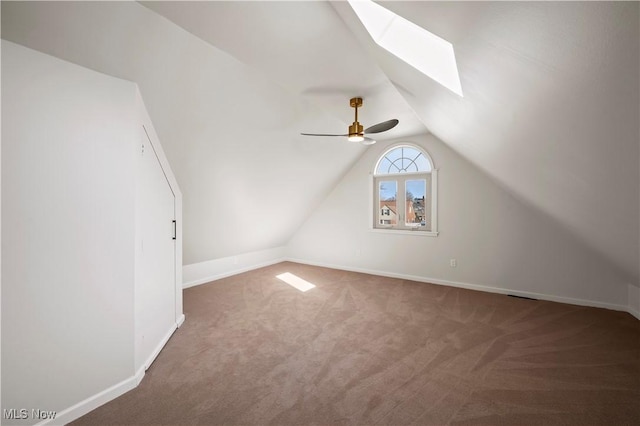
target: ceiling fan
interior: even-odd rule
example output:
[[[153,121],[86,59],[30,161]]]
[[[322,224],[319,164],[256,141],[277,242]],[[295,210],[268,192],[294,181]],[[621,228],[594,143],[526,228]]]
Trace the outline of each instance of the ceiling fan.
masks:
[[[358,122],[358,108],[362,107],[363,101],[361,97],[357,97],[350,99],[350,106],[355,109],[355,121],[349,127],[348,134],[319,134],[301,133],[301,135],[310,136],[334,136],[347,137],[348,141],[353,142],[360,142],[365,145],[371,145],[377,142],[375,140],[365,136],[365,135],[385,132],[395,127],[400,122],[396,119],[393,119],[382,122],[369,127],[363,130],[363,126]]]

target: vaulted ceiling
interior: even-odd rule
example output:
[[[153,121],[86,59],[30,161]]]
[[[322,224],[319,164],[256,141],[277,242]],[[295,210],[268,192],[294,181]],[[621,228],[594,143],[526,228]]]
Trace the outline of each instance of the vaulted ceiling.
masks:
[[[66,2],[2,2],[2,37],[102,72],[137,82],[185,196],[185,264],[284,244],[312,210],[367,148],[328,138],[304,139],[298,132],[344,132],[353,115],[347,100],[356,94],[366,99],[360,115],[365,126],[394,117],[402,123],[383,137],[392,138],[431,132],[532,208],[542,211],[638,284],[640,252],[640,44],[638,3],[472,2],[380,2],[380,4],[454,44],[464,98],[455,95],[375,44],[347,2],[148,2],[138,3]]]

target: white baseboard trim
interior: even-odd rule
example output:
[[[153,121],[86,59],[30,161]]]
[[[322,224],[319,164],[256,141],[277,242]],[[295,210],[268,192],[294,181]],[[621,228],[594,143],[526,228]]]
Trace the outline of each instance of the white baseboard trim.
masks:
[[[467,289],[502,294],[507,294],[576,305],[595,307],[627,312],[640,320],[640,312],[631,307],[603,302],[508,289],[482,285],[397,273],[307,260],[285,256],[222,273],[202,280],[202,282],[193,281],[184,285],[186,288],[251,270],[285,261],[354,272],[376,275]],[[58,413],[55,419],[50,419],[40,422],[36,426],[64,425],[73,421],[104,404],[137,387],[143,379],[145,372],[153,362],[172,335],[185,321],[185,315],[182,314],[163,339],[144,365],[132,376]]]
[[[54,419],[48,419],[36,424],[36,426],[46,426],[65,425],[79,418],[93,410],[135,388],[140,384],[145,375],[146,370],[148,369],[177,328],[181,326],[186,318],[183,313],[176,323],[171,327],[169,331],[163,338],[148,360],[136,371],[134,375],[62,411],[58,413]]]
[[[294,258],[286,258],[287,261],[304,264],[342,270],[369,274],[409,280],[414,281],[474,290],[502,294],[506,294],[575,305],[595,307],[619,311],[626,311],[637,317],[637,315],[631,312],[627,306],[589,300],[566,297],[539,293],[516,290],[469,283],[452,281],[426,277],[404,274],[364,268],[360,268]]]
[[[629,283],[627,287],[628,305],[628,312],[632,315],[638,319],[640,319],[640,287],[630,284]]]
[[[144,375],[144,369],[140,378],[137,374],[126,379],[58,413],[54,419],[48,419],[38,423],[36,426],[47,425],[65,425],[75,420],[106,403],[135,388],[138,384]]]
[[[241,255],[223,258],[183,266],[183,289],[199,285],[270,265],[285,261],[285,247],[278,247],[276,248],[247,253]]]
[[[178,323],[174,323],[159,343],[146,361],[143,365],[144,367],[144,371],[148,370],[166,344],[173,334],[178,327]]]
[[[146,371],[144,367],[145,366],[141,366],[136,372],[134,376],[135,383],[135,387],[137,387],[141,382],[145,375]]]
[[[180,328],[184,322],[185,320],[185,315],[183,314],[182,313],[176,322],[177,329],[178,328]]]

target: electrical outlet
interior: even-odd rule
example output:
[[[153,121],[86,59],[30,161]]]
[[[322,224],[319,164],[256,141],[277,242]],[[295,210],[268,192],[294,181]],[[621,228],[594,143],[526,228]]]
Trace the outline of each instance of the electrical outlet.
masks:
[[[457,259],[450,259],[450,267],[455,268],[457,267]]]

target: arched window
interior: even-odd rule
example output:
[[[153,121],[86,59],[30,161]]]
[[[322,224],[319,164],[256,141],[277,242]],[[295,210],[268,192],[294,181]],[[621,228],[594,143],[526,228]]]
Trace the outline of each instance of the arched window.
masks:
[[[437,172],[428,154],[419,147],[409,144],[401,144],[392,147],[381,155],[376,164],[374,172],[373,185],[373,229],[415,231],[423,231],[419,234],[437,235],[436,194]]]

